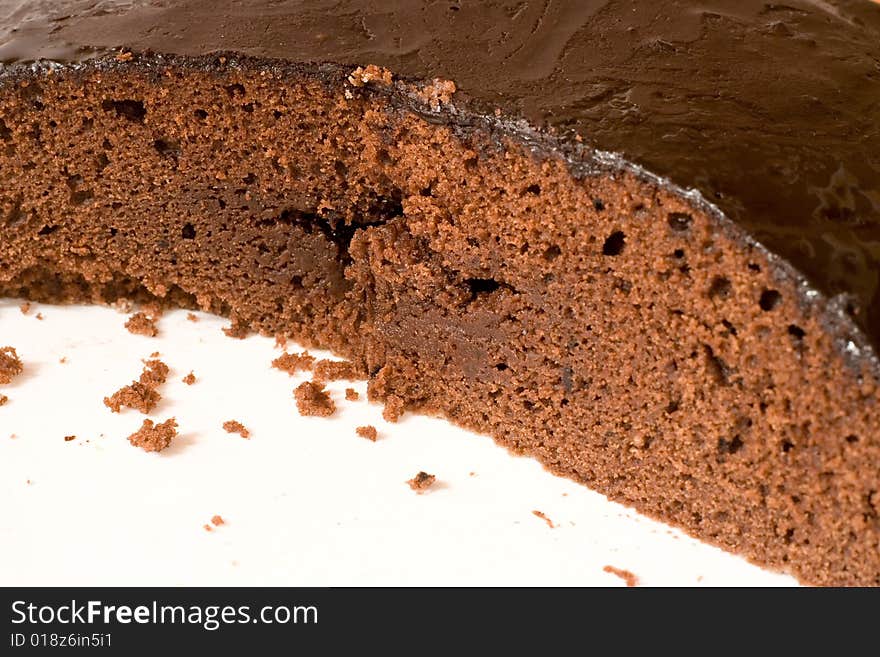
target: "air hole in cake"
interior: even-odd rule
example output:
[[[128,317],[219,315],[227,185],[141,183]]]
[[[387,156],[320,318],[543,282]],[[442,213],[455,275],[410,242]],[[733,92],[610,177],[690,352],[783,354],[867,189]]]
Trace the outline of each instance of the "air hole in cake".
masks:
[[[801,340],[805,337],[806,333],[802,328],[794,324],[788,326],[787,332],[797,340]]]
[[[685,257],[685,252],[684,250],[679,248],[680,249],[675,249],[673,253],[673,257],[677,259],[681,259]]]
[[[853,434],[849,434],[851,435],[846,436],[845,441],[850,444],[853,444],[859,442],[859,437]]]
[[[596,211],[599,212],[603,211],[606,207],[604,202],[600,199],[594,199],[593,202],[593,206]]]
[[[622,253],[625,245],[625,234],[621,231],[615,231],[604,241],[602,252],[604,256],[617,256]]]
[[[12,132],[4,121],[0,118],[0,140],[8,142],[12,140]]]
[[[543,255],[543,258],[548,261],[553,261],[561,255],[561,248],[557,245],[552,245],[546,249]]]
[[[750,271],[757,273],[761,272],[762,270],[760,265],[756,263],[749,263],[747,266]]]
[[[541,191],[541,186],[537,184],[533,184],[528,186],[525,190],[526,193],[534,195],[540,195]]]
[[[237,96],[244,96],[246,92],[245,88],[242,84],[238,83],[234,83],[229,85],[225,85],[224,88],[231,99]]]
[[[508,365],[505,363],[499,363],[495,365],[495,369],[499,371],[504,371],[508,369]]]
[[[759,304],[762,310],[766,312],[774,310],[782,299],[781,295],[777,290],[765,289],[760,296]]]
[[[726,454],[734,454],[740,451],[743,447],[744,443],[738,434],[729,441],[723,438],[719,439],[717,448],[719,453]]]
[[[177,158],[180,154],[180,147],[178,143],[170,140],[162,139],[158,139],[154,141],[154,148],[162,157],[172,157]]]
[[[735,326],[727,319],[723,319],[721,323],[727,329],[728,333],[732,336],[737,336],[738,332]]]
[[[106,99],[101,103],[102,109],[106,112],[115,112],[117,117],[122,117],[130,121],[142,123],[146,115],[147,111],[143,102],[129,99],[121,100],[116,100]]]
[[[708,294],[710,298],[716,298],[725,299],[730,296],[732,290],[732,286],[729,280],[725,277],[716,276],[714,277],[710,286]]]
[[[786,440],[781,443],[781,448],[783,453],[787,453],[794,447],[793,443],[787,440]]]
[[[475,299],[480,295],[485,295],[490,294],[496,291],[501,287],[501,283],[491,278],[470,278],[465,280],[465,284],[470,292],[471,300]]]
[[[208,116],[208,112],[203,109],[197,109],[193,112],[197,119],[204,121]]]
[[[53,233],[59,229],[59,226],[55,225],[45,225],[38,231],[38,235],[42,236],[49,235]]]
[[[191,223],[187,223],[182,227],[181,234],[182,238],[187,240],[191,240],[195,238],[196,232],[194,227]]]
[[[668,214],[667,219],[668,224],[671,229],[676,232],[684,232],[690,229],[693,219],[690,214],[678,212],[673,212]]]

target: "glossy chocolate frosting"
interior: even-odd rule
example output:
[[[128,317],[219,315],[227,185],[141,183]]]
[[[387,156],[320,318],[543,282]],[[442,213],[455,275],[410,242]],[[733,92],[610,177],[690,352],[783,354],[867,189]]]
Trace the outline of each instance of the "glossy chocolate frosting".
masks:
[[[684,188],[694,188],[766,247],[802,271],[816,289],[850,311],[875,348],[880,347],[880,6],[867,0],[785,0],[784,4],[752,0],[495,0],[448,2],[341,0],[0,0],[0,59],[8,67],[42,59],[70,63],[94,59],[118,47],[188,56],[227,51],[259,57],[350,65],[377,64],[409,78],[449,78],[457,84],[456,102],[485,110],[501,108],[505,117],[526,119],[532,126],[564,136],[579,134],[587,145],[612,152]]]

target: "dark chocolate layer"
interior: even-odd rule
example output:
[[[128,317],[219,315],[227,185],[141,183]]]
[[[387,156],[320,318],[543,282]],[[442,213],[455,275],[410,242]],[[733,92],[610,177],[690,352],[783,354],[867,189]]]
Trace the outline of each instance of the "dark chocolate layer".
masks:
[[[612,151],[683,187],[693,187],[772,251],[792,262],[825,296],[839,296],[877,349],[880,343],[880,7],[867,0],[789,0],[783,5],[754,0],[658,0],[650,2],[595,0],[524,2],[415,2],[240,0],[188,0],[136,2],[121,0],[1,0],[0,5],[0,60],[10,64],[45,59],[70,63],[92,58],[118,47],[187,55],[224,51],[304,62],[324,61],[350,65],[377,64],[407,77],[453,79],[459,90],[454,100],[488,112],[499,107],[508,119],[524,118],[539,128],[582,137],[585,144]]]

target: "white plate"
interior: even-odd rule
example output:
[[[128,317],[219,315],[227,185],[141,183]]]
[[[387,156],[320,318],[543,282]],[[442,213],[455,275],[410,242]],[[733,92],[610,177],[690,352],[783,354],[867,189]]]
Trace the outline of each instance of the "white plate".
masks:
[[[645,585],[792,585],[792,578],[768,572],[635,513],[571,481],[553,476],[532,459],[513,456],[488,438],[461,430],[442,420],[408,415],[397,425],[382,421],[380,406],[365,401],[365,382],[329,384],[339,409],[332,419],[300,417],[291,390],[308,375],[292,377],[269,366],[280,352],[268,338],[230,339],[221,332],[227,321],[201,313],[195,324],[180,310],[162,316],[159,338],[130,335],[123,327],[127,316],[108,308],[33,304],[28,316],[20,313],[18,300],[0,300],[0,344],[17,348],[26,372],[0,391],[11,400],[0,411],[0,585],[623,585],[622,579],[602,571],[606,564],[633,572]],[[126,439],[146,417],[133,410],[112,414],[101,400],[139,375],[143,360],[156,350],[172,370],[153,420],[176,416],[181,434],[166,452],[151,455],[131,446]],[[439,484],[426,494],[416,494],[404,483],[420,470],[436,474]],[[248,441],[220,427],[231,418],[243,422],[253,433]],[[355,427],[366,424],[379,428],[376,444],[355,435]],[[203,527],[217,513],[227,522],[209,533]],[[345,402],[344,388],[356,387],[362,400]],[[192,369],[199,380],[189,387],[180,381]],[[541,511],[556,525],[552,529],[532,511]]]

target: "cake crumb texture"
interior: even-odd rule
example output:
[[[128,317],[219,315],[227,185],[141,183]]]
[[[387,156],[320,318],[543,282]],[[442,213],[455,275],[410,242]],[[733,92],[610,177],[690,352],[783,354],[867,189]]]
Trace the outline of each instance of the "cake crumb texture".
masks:
[[[411,489],[418,492],[422,492],[433,486],[436,480],[436,476],[432,474],[428,474],[422,470],[411,479],[407,481],[407,483]]]
[[[316,359],[305,351],[298,354],[285,353],[273,360],[271,365],[275,368],[292,375],[300,371],[306,371],[311,370]]]
[[[306,381],[301,384],[295,389],[294,394],[299,413],[304,416],[313,416],[326,417],[330,416],[335,412],[336,408],[335,404],[329,394],[321,383]]]
[[[342,361],[323,359],[314,364],[313,375],[313,380],[323,382],[341,380],[345,380],[352,381],[361,378],[354,364],[348,361]]]
[[[10,346],[5,346],[0,349],[0,384],[10,384],[14,378],[23,372],[23,365],[15,349]]]
[[[155,424],[151,419],[145,419],[140,429],[128,437],[129,442],[134,446],[142,449],[148,452],[159,452],[169,447],[173,439],[178,435],[177,430],[177,423],[175,418],[171,418],[161,423]]]
[[[539,510],[532,510],[532,514],[541,519],[547,524],[549,528],[553,529],[556,527],[552,521],[546,514]]]
[[[628,570],[618,568],[607,564],[603,569],[604,572],[614,575],[624,580],[627,587],[634,587],[638,585],[638,577]]]
[[[250,431],[241,423],[235,420],[230,420],[223,423],[223,429],[228,433],[238,433],[243,438],[250,438]]]
[[[360,396],[356,390],[352,388],[345,388],[345,399],[348,401],[357,401]]]
[[[360,436],[374,442],[377,440],[378,434],[377,430],[374,426],[370,425],[362,426],[356,428],[356,433]]]
[[[137,312],[128,319],[125,324],[125,328],[132,334],[150,337],[156,337],[158,334],[158,329],[154,318],[150,317],[143,312]]]

